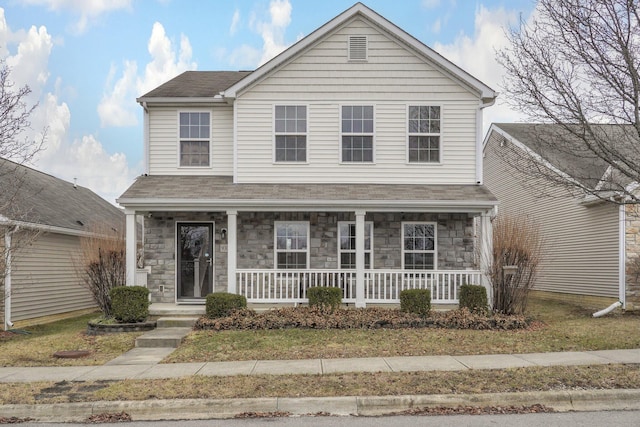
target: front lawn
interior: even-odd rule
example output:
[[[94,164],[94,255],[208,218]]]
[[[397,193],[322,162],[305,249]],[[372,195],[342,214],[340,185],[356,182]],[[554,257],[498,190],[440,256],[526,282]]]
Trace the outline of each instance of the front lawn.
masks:
[[[140,336],[141,332],[111,334],[99,336],[89,336],[85,334],[88,320],[98,317],[96,313],[52,323],[25,328],[26,334],[3,334],[0,338],[0,366],[62,366],[101,365],[133,348],[136,336]],[[92,353],[87,357],[76,359],[61,359],[53,357],[54,352],[69,350],[88,350]]]
[[[182,345],[163,362],[170,363],[242,360],[256,360],[392,356],[490,354],[596,350],[640,347],[640,315],[616,313],[600,318],[591,318],[591,312],[575,306],[546,300],[531,299],[527,314],[538,320],[529,329],[509,331],[490,331],[424,328],[414,329],[375,329],[371,330],[355,329],[340,330],[328,329],[322,330],[300,329],[235,331],[194,331],[187,337]]]

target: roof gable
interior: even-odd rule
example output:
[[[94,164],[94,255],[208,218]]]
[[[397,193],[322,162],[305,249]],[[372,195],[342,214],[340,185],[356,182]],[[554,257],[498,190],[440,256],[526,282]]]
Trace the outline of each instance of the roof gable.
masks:
[[[421,42],[362,3],[356,4],[299,41],[271,60],[231,86],[224,91],[224,98],[236,98],[238,93],[257,83],[314,45],[335,30],[356,18],[360,18],[375,26],[422,58],[436,68],[475,94],[485,102],[492,103],[497,95],[495,91]]]
[[[0,195],[0,216],[8,220],[60,228],[80,232],[90,232],[90,226],[99,223],[122,231],[124,224],[124,216],[123,212],[90,190],[36,170],[0,158],[0,189],[12,188],[16,191],[3,191]]]

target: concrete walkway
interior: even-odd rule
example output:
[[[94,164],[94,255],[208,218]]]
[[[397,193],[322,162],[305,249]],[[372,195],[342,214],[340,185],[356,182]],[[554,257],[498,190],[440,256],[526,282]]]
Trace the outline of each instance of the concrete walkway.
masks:
[[[263,360],[167,364],[157,364],[173,350],[165,348],[136,348],[102,366],[46,367],[0,367],[0,382],[77,381],[170,378],[193,376],[267,375],[310,374],[316,375],[349,372],[404,372],[427,371],[459,371],[481,369],[501,369],[533,366],[619,364],[640,364],[640,349],[574,352],[451,356],[374,357],[370,358],[285,360]]]

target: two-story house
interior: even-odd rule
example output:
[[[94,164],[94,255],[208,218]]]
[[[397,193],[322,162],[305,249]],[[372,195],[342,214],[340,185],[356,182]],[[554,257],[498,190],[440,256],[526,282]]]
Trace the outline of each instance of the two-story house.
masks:
[[[369,303],[397,302],[402,288],[430,287],[434,303],[456,303],[460,284],[481,282],[478,247],[486,254],[490,245],[490,215],[498,201],[482,184],[482,110],[494,103],[497,94],[493,90],[363,4],[359,2],[253,72],[186,72],[137,99],[144,109],[144,150],[147,170],[118,200],[127,214],[128,284],[135,283],[135,215],[145,215],[144,254],[153,303],[202,303],[207,293],[221,291],[243,294],[252,303],[306,302],[306,290],[312,286],[341,286],[344,302],[361,307]]]

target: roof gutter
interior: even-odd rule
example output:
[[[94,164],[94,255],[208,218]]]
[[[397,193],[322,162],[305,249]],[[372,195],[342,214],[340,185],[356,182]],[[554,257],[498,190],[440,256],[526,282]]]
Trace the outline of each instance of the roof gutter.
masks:
[[[62,227],[19,221],[9,220],[3,217],[0,217],[0,225],[12,226],[27,229],[35,230],[39,231],[73,236],[88,237],[98,237],[102,235],[81,230],[76,230]]]
[[[4,299],[4,331],[12,328],[14,324],[11,320],[11,307],[12,301],[11,297],[12,291],[12,274],[11,270],[12,258],[12,235],[19,230],[19,226],[14,226],[13,228],[5,233],[4,240],[5,271],[3,272],[4,276],[4,295],[2,296]]]

